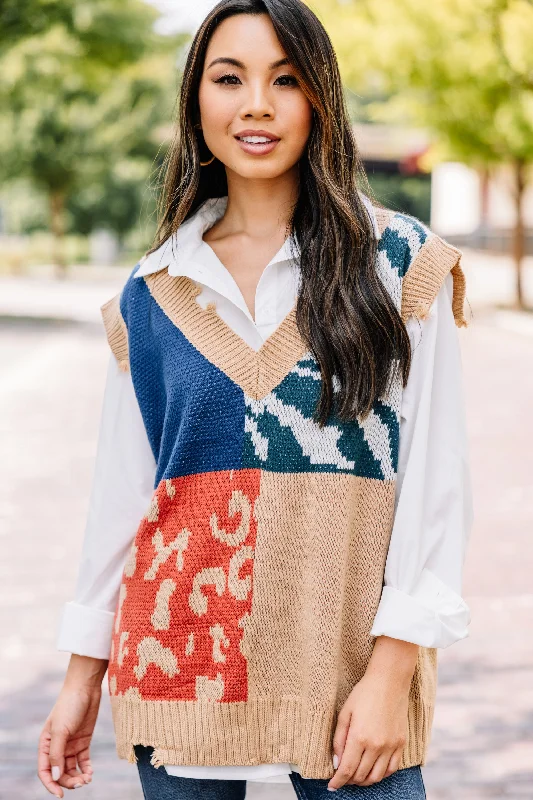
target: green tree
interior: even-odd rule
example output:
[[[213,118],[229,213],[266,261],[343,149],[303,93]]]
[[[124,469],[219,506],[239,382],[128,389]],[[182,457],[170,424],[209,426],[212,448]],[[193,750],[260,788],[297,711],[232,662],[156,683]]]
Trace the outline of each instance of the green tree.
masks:
[[[434,131],[438,144],[434,157],[459,159],[486,174],[496,165],[510,165],[514,176],[514,185],[511,189],[516,212],[513,236],[513,255],[516,266],[516,294],[518,306],[524,307],[522,267],[525,250],[525,229],[523,215],[523,198],[533,159],[533,4],[528,0],[382,0],[375,2],[369,0],[315,0],[313,4],[327,26],[338,53],[344,81],[359,92],[385,95],[387,100],[371,104],[370,113],[374,120],[413,122]]]
[[[21,39],[44,32],[58,22],[68,23],[72,16],[69,12],[69,3],[64,0],[2,0],[0,7],[0,54],[11,47]]]
[[[53,0],[34,3],[26,0],[26,6],[52,6],[49,27],[45,25],[46,15],[39,14],[29,33],[12,9],[11,27],[17,34],[11,47],[2,40],[0,50],[0,161],[3,180],[26,176],[46,191],[49,200],[50,224],[55,243],[54,259],[62,274],[65,267],[62,244],[66,221],[65,208],[70,203],[74,220],[77,208],[83,206],[96,223],[105,216],[108,225],[123,233],[126,227],[125,214],[131,217],[132,207],[120,210],[116,200],[104,215],[106,187],[131,191],[134,181],[145,181],[156,159],[159,147],[154,131],[170,115],[176,87],[176,53],[184,37],[164,37],[152,32],[157,12],[139,0],[89,0],[67,5]]]

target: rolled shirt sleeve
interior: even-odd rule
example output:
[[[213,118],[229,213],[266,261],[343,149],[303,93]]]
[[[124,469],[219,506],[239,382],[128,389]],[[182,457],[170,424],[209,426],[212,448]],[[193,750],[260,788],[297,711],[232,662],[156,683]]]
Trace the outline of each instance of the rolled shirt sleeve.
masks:
[[[452,277],[448,275],[431,308],[428,318],[422,322],[410,317],[407,323],[413,354],[411,371],[403,394],[400,427],[400,443],[394,520],[386,563],[382,595],[371,631],[372,636],[384,635],[431,647],[444,648],[468,636],[470,610],[461,595],[463,563],[473,517],[472,500],[463,396],[461,359],[457,332],[452,311]]]
[[[115,355],[111,352],[105,386],[91,492],[76,587],[73,599],[64,605],[59,623],[56,647],[60,650],[109,660],[111,647],[112,631],[124,566],[132,543],[142,518],[148,509],[153,493],[156,465],[135,394],[130,372],[121,370]]]

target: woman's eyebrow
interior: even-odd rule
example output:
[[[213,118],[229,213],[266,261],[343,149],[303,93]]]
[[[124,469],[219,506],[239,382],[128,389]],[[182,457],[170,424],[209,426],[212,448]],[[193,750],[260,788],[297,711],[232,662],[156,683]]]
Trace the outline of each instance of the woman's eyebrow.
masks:
[[[207,69],[208,69],[217,64],[222,63],[232,65],[240,68],[244,70],[247,68],[244,63],[236,59],[229,57],[220,57],[215,59],[208,65]],[[288,65],[290,63],[288,57],[283,58],[273,62],[269,66],[270,71],[280,66],[284,65]]]

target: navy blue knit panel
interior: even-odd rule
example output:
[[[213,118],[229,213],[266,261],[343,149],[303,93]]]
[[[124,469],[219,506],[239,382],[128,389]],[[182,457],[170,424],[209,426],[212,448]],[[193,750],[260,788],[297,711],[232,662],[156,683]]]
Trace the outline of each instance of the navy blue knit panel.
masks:
[[[129,361],[132,380],[143,418],[148,438],[156,461],[158,457],[166,405],[165,393],[160,381],[160,358],[159,351],[151,337],[150,310],[151,303],[149,290],[142,278],[136,279],[135,274],[140,266],[139,262],[133,269],[121,292],[120,301],[120,309],[128,331]],[[149,398],[148,387],[155,387]]]
[[[243,391],[195,348],[158,305],[142,278],[133,279],[133,272],[124,287],[121,297],[121,310],[128,329],[131,374],[136,395],[157,466],[154,488],[164,479],[204,472],[242,468],[245,407]]]

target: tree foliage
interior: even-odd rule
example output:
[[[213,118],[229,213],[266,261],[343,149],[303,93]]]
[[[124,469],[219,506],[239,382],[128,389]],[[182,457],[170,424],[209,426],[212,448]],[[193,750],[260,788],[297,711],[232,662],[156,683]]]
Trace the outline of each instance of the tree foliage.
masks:
[[[473,164],[499,163],[517,158],[529,161],[533,158],[533,4],[527,0],[422,0],[354,0],[342,3],[337,0],[315,0],[314,5],[327,25],[337,51],[344,80],[350,86],[366,93],[384,95],[387,100],[375,102],[373,110],[373,119],[408,120],[426,126],[436,132],[447,145],[451,155]]]
[[[60,237],[65,227],[65,209],[70,208],[69,221],[79,232],[89,232],[94,225],[104,223],[122,235],[135,223],[150,172],[157,166],[160,147],[156,133],[159,126],[170,118],[177,87],[176,57],[185,37],[165,37],[152,32],[157,12],[139,0],[82,0],[76,3],[65,3],[60,0],[24,0],[23,4],[3,3],[0,18],[5,24],[0,49],[0,169],[4,182],[25,175],[49,194],[52,230]]]
[[[511,165],[515,184],[510,187],[516,206],[516,223],[513,249],[518,269],[517,292],[521,304],[520,266],[524,250],[524,226],[522,218],[522,197],[533,156],[533,3],[528,0],[380,0],[314,0],[313,5],[327,26],[338,54],[343,77],[348,85],[360,92],[379,97],[365,109],[373,120],[415,123],[435,132],[437,145],[434,149],[433,159],[457,159],[483,171],[502,164]]]

